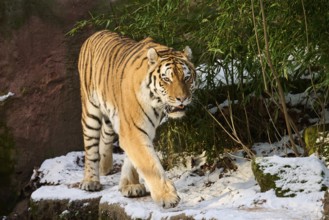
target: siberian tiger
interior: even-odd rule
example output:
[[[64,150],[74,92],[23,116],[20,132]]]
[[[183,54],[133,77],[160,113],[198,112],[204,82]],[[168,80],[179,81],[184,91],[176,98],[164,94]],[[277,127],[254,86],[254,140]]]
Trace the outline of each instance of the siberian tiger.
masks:
[[[181,52],[154,42],[150,37],[138,42],[108,31],[100,31],[88,38],[84,43],[80,51],[78,67],[80,76],[80,81],[82,105],[82,121],[85,156],[84,178],[79,188],[90,191],[101,190],[100,175],[106,175],[112,168],[112,146],[114,138],[118,135],[121,148],[125,151],[126,157],[123,166],[119,185],[119,189],[124,197],[133,197],[144,196],[146,192],[145,186],[139,182],[139,176],[143,178],[150,191],[152,199],[165,208],[175,207],[179,203],[180,199],[172,182],[167,178],[153,147],[152,142],[155,136],[156,129],[163,117],[180,118],[185,114],[185,108],[191,101],[193,91],[195,87],[196,74],[194,66],[191,62],[192,54],[191,50],[188,46]]]

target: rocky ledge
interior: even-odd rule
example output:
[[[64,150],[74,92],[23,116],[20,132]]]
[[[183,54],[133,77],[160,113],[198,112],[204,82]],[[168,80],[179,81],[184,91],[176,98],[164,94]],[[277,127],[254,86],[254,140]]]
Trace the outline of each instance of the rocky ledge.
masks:
[[[181,200],[177,207],[170,209],[164,209],[160,207],[148,196],[137,198],[126,198],[121,195],[118,189],[118,184],[120,176],[120,168],[124,159],[124,154],[114,154],[114,171],[106,176],[101,176],[102,190],[98,192],[88,192],[81,190],[77,187],[83,176],[84,157],[82,152],[71,152],[64,156],[54,158],[44,161],[40,168],[35,170],[31,181],[37,188],[31,195],[28,214],[28,219],[118,219],[122,220],[129,219],[268,219],[269,215],[273,219],[320,219],[328,214],[323,210],[323,201],[327,202],[323,186],[328,186],[328,170],[316,156],[301,158],[285,158],[277,156],[272,156],[256,160],[258,172],[271,173],[273,169],[277,171],[284,170],[276,176],[286,183],[282,186],[274,183],[287,193],[293,193],[295,197],[279,197],[273,189],[266,191],[257,183],[251,168],[251,162],[240,155],[220,160],[231,164],[229,169],[225,168],[222,163],[207,164],[204,155],[196,157],[183,155],[185,163],[168,171],[167,176],[174,182]],[[294,182],[294,178],[300,180],[300,183]],[[284,187],[289,185],[289,191]],[[262,150],[260,145],[258,151]]]

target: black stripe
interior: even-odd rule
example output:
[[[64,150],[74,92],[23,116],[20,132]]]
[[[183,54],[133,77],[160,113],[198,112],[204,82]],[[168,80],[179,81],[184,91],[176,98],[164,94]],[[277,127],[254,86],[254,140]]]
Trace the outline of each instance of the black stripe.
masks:
[[[151,97],[149,98],[153,100],[154,98],[154,94],[151,90],[149,96]]]
[[[143,54],[144,56],[144,51],[143,49],[144,45],[139,43],[136,43],[137,47],[135,49],[134,46],[127,55],[130,55],[127,58],[127,60],[131,61],[131,65],[133,65],[135,61],[139,59],[142,55]],[[144,57],[144,59],[146,58],[148,57]]]
[[[145,134],[149,139],[150,137],[146,131],[138,126],[137,125],[135,122],[133,122],[134,126],[140,131]]]
[[[139,105],[139,106],[142,110],[144,114],[147,118],[149,122],[150,122],[153,127],[155,127],[155,125],[152,120],[149,116],[145,111],[139,102],[137,101]],[[137,97],[136,98],[137,100]]]
[[[83,76],[84,84],[86,91],[88,91],[88,81],[87,79],[88,75],[91,75],[92,69],[91,64],[90,66],[91,62],[91,57],[89,49],[87,52],[87,48],[84,48],[84,52],[85,50],[86,52],[87,59],[86,60],[83,56],[81,59],[83,60],[81,61],[84,65],[83,70],[81,70],[80,75],[81,75],[81,81]]]
[[[88,140],[93,140],[91,139],[98,140],[99,140],[99,137],[90,136],[84,133],[83,136],[86,136],[84,137]]]
[[[113,67],[116,67],[116,70],[112,72],[114,73],[117,73],[118,72],[118,68],[120,68],[120,66],[118,66],[118,61],[119,63],[120,58],[125,51],[124,49],[125,49],[127,45],[126,45],[119,41],[117,45],[115,45],[114,50],[111,51],[111,55],[108,55],[114,58],[111,60]],[[118,57],[119,55],[119,59]]]
[[[104,62],[105,61],[103,56],[100,56],[106,52],[108,53],[111,52],[112,45],[110,45],[118,39],[114,38],[111,38],[109,39],[105,39],[105,41],[102,40],[104,39],[99,39],[97,43],[99,44],[97,45],[102,47],[99,49],[98,47],[96,48],[97,54],[99,56],[95,57],[95,63],[98,63],[101,58],[103,59],[100,61]]]
[[[141,62],[140,65],[135,69],[138,70],[142,67],[144,62],[149,58],[145,57],[144,57]],[[134,60],[133,63],[135,62]]]
[[[169,53],[173,50],[170,48],[168,48],[164,50],[159,51],[161,50],[157,51],[158,54],[162,56],[166,56],[167,55],[168,57],[169,54],[167,53]]]
[[[104,123],[107,125],[111,124],[110,120],[106,117],[104,117]],[[106,103],[105,102],[105,104],[106,104]]]
[[[116,35],[114,34],[109,34],[109,32],[105,33],[107,32],[102,32],[102,33],[96,36],[95,36],[93,44],[93,48],[97,51],[101,49],[98,49],[101,47],[102,48],[107,45],[103,45],[110,41],[114,40],[116,37]]]
[[[139,52],[144,45],[139,43],[136,43],[136,44],[125,50],[122,57],[121,58],[118,62],[118,67],[122,66],[123,67],[121,72],[120,79],[121,79],[120,84],[120,88],[122,84],[123,75],[125,71],[124,71],[127,64],[133,57],[134,56]]]
[[[103,134],[103,131],[101,134],[102,139],[105,139],[109,137],[112,138],[116,136],[116,134],[114,132],[110,134],[108,133]]]
[[[117,56],[123,52],[124,52],[123,49],[128,45],[126,45],[119,40],[118,40],[115,45],[112,45],[112,51],[110,51],[111,53],[111,55],[108,55],[114,58],[110,60],[112,61],[113,62],[113,66],[116,65],[118,60],[117,61]]]
[[[108,136],[113,136],[117,134],[114,132],[109,133],[109,132],[104,131],[104,134]]]
[[[141,45],[136,43],[136,44],[130,47],[129,48],[125,47],[124,48],[121,55],[120,59],[118,59],[116,63],[117,67],[117,71],[116,71],[117,73],[120,67],[121,67],[120,79],[122,79],[125,72],[126,71],[124,71],[127,64],[133,55],[135,55],[138,51],[139,47],[143,45]],[[120,85],[121,87],[121,83],[120,81]]]
[[[99,146],[99,142],[96,142],[92,144],[84,147],[86,148],[84,149],[89,150],[94,147],[98,147]]]
[[[109,133],[104,130],[101,130],[104,132],[101,132],[101,135],[102,139],[106,145],[107,144],[113,143],[113,141],[116,135],[116,133],[112,132],[113,133]],[[109,138],[110,138],[111,138],[111,141],[109,142],[105,142],[104,140]]]
[[[109,82],[109,77],[111,77],[115,75],[114,69],[116,65],[116,61],[118,54],[119,54],[122,47],[122,44],[119,40],[114,46],[113,44],[110,52],[112,53],[107,55],[110,59],[109,60],[109,65],[110,67],[108,73],[106,75],[106,82]],[[114,84],[116,83],[112,83],[112,86],[116,85]]]
[[[134,48],[128,51],[125,51],[124,55],[123,56],[123,57],[118,64],[119,68],[121,65],[122,69],[121,67],[120,80],[120,87],[122,84],[122,79],[124,78],[124,74],[126,73],[125,69],[126,69],[128,63],[132,57],[133,56],[137,54],[138,52],[139,51],[135,49],[137,48]]]
[[[112,118],[113,119],[115,115],[116,109],[117,108],[113,108],[112,113],[111,119]]]
[[[88,99],[88,101],[94,108],[99,109],[99,106],[95,105],[92,101],[89,100],[89,96]]]
[[[91,118],[92,119],[93,119],[98,122],[99,125],[101,125],[101,120],[96,116],[87,112],[87,117]]]
[[[153,80],[154,86],[155,89],[156,87],[156,81],[157,79],[155,75],[153,77],[154,82]]]
[[[160,74],[161,69],[162,65],[163,64],[160,64],[157,69],[157,73]]]
[[[123,77],[126,71],[125,72],[125,68],[127,64],[129,61],[129,59],[123,59],[127,56],[132,54],[131,53],[137,48],[135,46],[130,49],[132,50],[126,51],[125,52],[125,57],[121,59],[119,65],[118,63],[118,68],[121,64],[122,65],[121,72],[119,78],[119,87],[121,94],[124,94],[124,90],[128,88],[123,88],[122,85]],[[123,103],[125,102],[124,100],[124,96],[122,95],[119,97],[121,98],[121,102],[118,104],[121,106],[119,106],[123,111],[123,117],[124,121],[126,121],[130,128],[130,124],[128,118],[127,120],[127,115],[126,110],[129,110],[125,108]],[[137,46],[141,46],[139,45],[137,44]],[[124,64],[121,63],[124,62]],[[125,60],[126,62],[123,61]],[[114,94],[116,94],[115,92]]]
[[[114,82],[115,80],[115,79],[120,80],[120,88],[121,86],[121,78],[119,79],[119,75],[118,70],[119,72],[120,66],[118,64],[119,58],[117,58],[117,57],[119,53],[121,57],[122,56],[123,44],[118,44],[119,47],[111,57],[112,58],[111,61],[112,63],[111,67],[112,67],[110,71],[111,71],[113,79]],[[114,101],[116,103],[117,103],[118,95],[116,92],[113,93]],[[116,83],[112,83],[112,91],[115,91],[115,89]],[[108,77],[107,79],[107,83],[109,81]],[[110,75],[106,76],[109,77],[109,76]]]
[[[92,64],[93,57],[92,57],[93,55],[91,49],[89,49],[88,58],[87,65],[89,65],[89,80],[87,80],[88,74],[88,72],[85,76],[85,81],[86,89],[88,92],[88,87],[90,87],[86,84],[89,82],[89,83],[92,82],[93,69]]]
[[[80,52],[79,57],[80,61],[79,59],[80,65],[81,65],[79,70],[81,79],[81,82],[84,77],[84,82],[85,88],[89,88],[87,86],[87,82],[86,78],[88,74],[87,73],[87,69],[90,59],[90,51],[88,49],[90,40],[87,40],[83,45]]]
[[[109,63],[110,53],[113,53],[114,48],[112,44],[113,41],[115,44],[115,38],[108,40],[104,43],[104,45],[97,54],[97,58],[95,62],[100,68],[98,71],[98,81],[97,79],[98,85],[101,85],[102,81],[107,82],[109,75],[109,69],[111,64]],[[104,77],[106,76],[106,81],[104,81]],[[100,60],[98,59],[103,58]]]
[[[132,60],[131,65],[133,65],[136,61],[142,57],[142,55],[140,54],[136,55],[138,56],[134,56],[136,57]],[[142,58],[145,59],[147,59],[147,57]]]
[[[97,128],[92,127],[86,123],[84,119],[82,119],[82,124],[83,122],[84,126],[87,126],[85,127],[91,130],[99,131],[101,127],[101,126]]]
[[[106,145],[109,145],[113,144],[113,140],[108,142],[102,142]]]
[[[138,104],[140,108],[143,112],[145,116],[146,116],[148,120],[151,124],[154,128],[155,126],[155,125],[151,118],[149,116],[144,109],[140,102],[139,103],[137,96],[136,98],[136,94],[134,94],[135,98],[136,99]]]
[[[89,159],[87,160],[94,163],[99,162],[100,159],[98,158],[96,159],[91,159],[93,160]]]
[[[147,88],[150,88],[150,84],[152,83],[152,76],[154,71],[152,72],[150,72],[149,75],[149,80],[147,86]]]
[[[155,116],[157,119],[159,116],[159,115],[158,111],[154,108],[152,108]]]

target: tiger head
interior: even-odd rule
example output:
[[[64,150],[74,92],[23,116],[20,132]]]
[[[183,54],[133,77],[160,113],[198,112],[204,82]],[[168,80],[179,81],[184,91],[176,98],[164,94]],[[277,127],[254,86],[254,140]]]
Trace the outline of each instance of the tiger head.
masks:
[[[196,72],[194,67],[190,60],[192,59],[192,51],[188,46],[181,52],[171,50],[171,49],[163,51],[152,48],[149,49],[147,54],[149,67],[149,72],[152,73],[149,83],[152,95],[164,106],[165,111],[170,118],[179,118],[185,115],[186,106],[192,102],[192,94],[196,86],[195,84],[196,78]]]

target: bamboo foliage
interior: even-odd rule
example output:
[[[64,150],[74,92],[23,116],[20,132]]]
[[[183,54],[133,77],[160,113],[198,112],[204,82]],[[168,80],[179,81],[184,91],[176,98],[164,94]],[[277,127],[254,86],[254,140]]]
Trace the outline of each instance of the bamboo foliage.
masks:
[[[308,92],[316,95],[317,101],[313,110],[321,118],[323,114],[323,109],[328,107],[329,88],[329,0],[319,0],[315,2],[311,0],[272,1],[254,0],[185,0],[181,1],[171,0],[124,0],[111,4],[103,14],[96,14],[91,11],[91,19],[78,22],[68,34],[76,34],[85,27],[92,26],[97,29],[106,28],[131,37],[137,40],[150,36],[159,42],[182,50],[187,44],[192,48],[196,65],[202,64],[206,73],[206,86],[196,94],[196,102],[191,109],[192,113],[186,122],[190,123],[192,128],[185,127],[185,134],[177,138],[180,144],[186,148],[193,145],[194,150],[199,143],[210,153],[223,151],[224,146],[205,146],[200,138],[208,138],[214,140],[218,138],[201,135],[190,135],[189,144],[184,143],[184,135],[189,131],[201,134],[208,131],[197,131],[198,128],[202,129],[201,122],[192,117],[207,118],[212,120],[206,110],[211,106],[215,106],[225,100],[228,96],[239,103],[231,106],[230,126],[237,128],[242,126],[233,126],[231,122],[243,124],[244,133],[236,129],[233,137],[238,138],[241,146],[249,146],[255,141],[259,141],[255,136],[265,136],[272,140],[274,136],[288,134],[290,138],[290,144],[296,155],[299,154],[296,145],[303,146],[296,122],[289,114],[289,110],[286,104],[285,96],[287,92]],[[267,121],[255,134],[254,129],[259,112],[250,110],[250,104],[254,99],[261,100],[266,107]],[[231,85],[227,85],[216,80],[218,68],[224,72],[224,76]],[[310,81],[301,87],[297,82],[306,78]],[[179,134],[179,128],[175,134],[175,127],[171,127],[170,135]],[[280,114],[284,116],[284,125],[279,123]],[[161,146],[178,144],[176,143],[162,142]],[[221,115],[213,115],[219,121]],[[179,126],[176,122],[168,126]],[[177,150],[171,145],[170,149]]]

